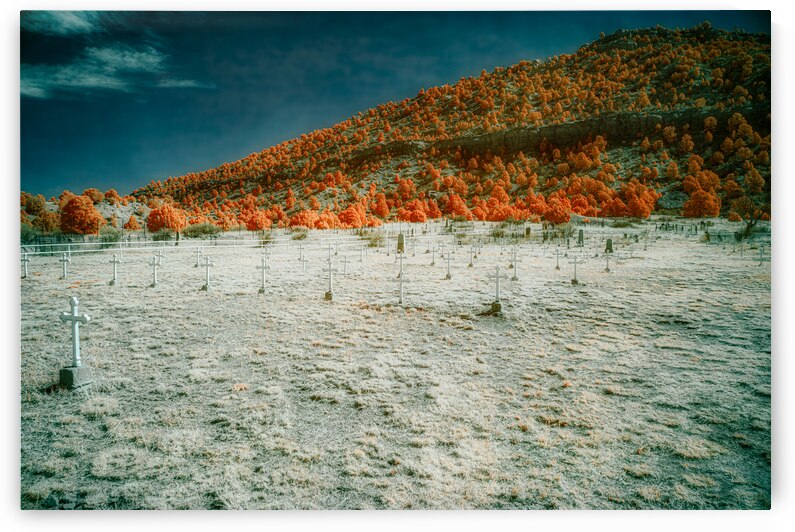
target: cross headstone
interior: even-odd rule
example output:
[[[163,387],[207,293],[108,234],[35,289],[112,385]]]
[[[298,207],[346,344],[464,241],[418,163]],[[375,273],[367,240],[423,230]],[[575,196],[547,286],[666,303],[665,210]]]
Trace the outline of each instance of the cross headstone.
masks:
[[[158,266],[162,266],[162,260],[165,256],[165,254],[161,251],[163,250],[157,250],[155,254],[156,258],[157,256]]]
[[[27,253],[23,253],[21,258],[23,269],[23,273],[22,278],[24,279],[28,277],[28,262],[29,264],[30,260],[28,257]]]
[[[405,241],[404,236],[402,232],[400,232],[398,236],[396,251],[396,253],[404,253],[405,251]]]
[[[474,246],[471,246],[470,249],[470,260],[468,266],[469,267],[473,267],[473,266]]]
[[[399,304],[403,305],[403,299],[404,293],[403,284],[411,281],[406,280],[403,269],[403,253],[397,256],[400,260],[400,269],[397,278],[391,280],[395,282],[398,282],[399,286]]]
[[[60,370],[60,384],[68,388],[74,388],[85,385],[90,384],[92,380],[90,368],[82,365],[80,350],[80,343],[79,328],[80,324],[87,324],[91,319],[89,315],[85,314],[79,314],[79,301],[75,296],[69,299],[71,310],[70,312],[62,312],[59,319],[64,323],[71,323],[72,333],[72,365]]]
[[[305,256],[300,260],[302,267],[302,272],[306,272],[306,265],[309,261],[309,259]]]
[[[608,238],[606,241],[605,253],[613,253],[613,243],[612,238]]]
[[[109,285],[114,286],[117,282],[117,265],[121,263],[122,262],[118,259],[116,254],[113,254],[113,258],[109,261],[112,265],[113,271],[113,277],[109,284]]]
[[[450,281],[451,277],[451,263],[452,257],[450,252],[448,251],[447,255],[446,255],[445,259],[447,262],[447,273],[445,279]]]
[[[331,253],[331,248],[329,245],[328,252],[328,257],[327,262],[328,266],[321,271],[328,272],[328,291],[324,294],[324,299],[329,301],[333,301],[333,275],[337,270],[333,266],[332,258]]]
[[[343,255],[341,259],[340,259],[343,264],[343,274],[347,274],[347,266],[349,262],[347,256]]]
[[[210,257],[205,255],[204,260],[204,264],[201,265],[205,268],[206,273],[205,278],[205,283],[200,290],[208,291],[210,287],[210,268],[215,266],[214,263],[210,262]]]
[[[267,257],[265,253],[261,257],[261,264],[255,268],[258,270],[261,270],[261,287],[258,293],[265,293],[265,287],[266,271],[270,270],[270,266],[267,262]]]
[[[365,246],[363,245],[361,246],[360,247],[360,258],[359,262],[363,262],[365,250]]]
[[[584,233],[583,229],[579,229],[578,232],[577,246],[582,247],[584,246]]]
[[[500,290],[500,279],[508,279],[507,274],[502,274],[500,270],[501,270],[499,265],[495,265],[495,274],[488,274],[487,277],[495,280],[495,300],[492,304],[492,312],[496,313],[501,311]]]
[[[157,259],[157,255],[154,253],[148,265],[152,267],[153,273],[153,279],[151,287],[155,287],[158,283],[157,274],[157,268],[161,266]]]
[[[196,259],[194,267],[198,268],[200,264],[200,256],[202,253],[201,247],[197,246],[196,249]]]
[[[430,265],[433,266],[435,265],[435,261],[436,247],[434,246],[432,250],[432,261]]]
[[[610,255],[611,254],[605,253],[606,263],[606,267],[604,271],[607,273],[610,273],[611,269],[610,271],[609,265]]]
[[[67,277],[67,263],[71,263],[71,258],[67,256],[67,253],[63,253],[63,257],[58,261],[62,263],[62,279],[66,279]]]
[[[303,248],[303,244],[301,243],[299,243],[299,254],[298,261],[302,261],[304,257]]]
[[[558,246],[556,249],[556,265],[555,269],[558,270],[560,270],[559,262],[560,254],[560,249]]]
[[[511,278],[512,281],[518,281],[518,268],[517,263],[522,260],[517,257],[517,248],[513,246],[512,251],[511,263],[510,261],[509,269],[513,269],[513,275]]]
[[[577,285],[578,284],[577,273],[577,264],[582,264],[584,261],[575,256],[575,258],[574,259],[569,261],[570,263],[574,264],[574,277],[571,281],[572,286],[573,285]]]

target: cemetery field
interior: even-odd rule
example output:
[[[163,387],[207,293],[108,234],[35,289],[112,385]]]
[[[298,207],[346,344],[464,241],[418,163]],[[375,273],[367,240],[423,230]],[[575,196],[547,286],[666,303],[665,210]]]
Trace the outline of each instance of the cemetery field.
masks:
[[[29,276],[21,282],[21,508],[106,509],[553,509],[713,508],[762,509],[770,506],[771,442],[771,290],[769,232],[744,245],[743,255],[729,242],[707,244],[680,232],[656,231],[654,222],[627,229],[585,228],[585,248],[557,246],[519,240],[517,279],[512,281],[511,248],[486,241],[469,268],[471,234],[451,256],[451,280],[445,280],[447,261],[425,250],[445,242],[448,253],[453,237],[423,235],[404,260],[404,303],[399,305],[395,251],[370,247],[360,263],[359,237],[312,230],[300,243],[282,232],[270,251],[263,295],[259,293],[261,248],[206,246],[203,253],[212,259],[210,290],[201,291],[206,276],[188,239],[164,250],[157,286],[152,287],[151,251],[124,251],[116,286],[109,286],[112,252],[73,254],[64,281],[58,256],[30,255]],[[58,319],[75,295],[92,321],[81,328],[82,358],[95,377],[92,385],[71,392],[57,387],[58,371],[71,361],[71,328]],[[339,242],[333,301],[324,300],[328,242]],[[502,313],[490,316],[496,264],[509,276],[500,283]],[[615,252],[605,273],[604,241],[610,236]],[[647,250],[631,236],[648,231]],[[303,272],[298,245],[309,259]],[[578,285],[571,284],[576,255]]]

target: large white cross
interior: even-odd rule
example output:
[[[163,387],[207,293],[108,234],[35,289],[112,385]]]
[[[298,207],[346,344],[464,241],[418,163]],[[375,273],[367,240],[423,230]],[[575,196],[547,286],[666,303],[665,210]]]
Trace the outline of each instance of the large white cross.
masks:
[[[157,278],[157,268],[161,266],[157,259],[157,255],[154,253],[148,265],[152,267],[153,273],[153,281],[150,287],[155,287],[158,281]]]
[[[445,279],[450,281],[451,277],[451,264],[452,256],[451,252],[448,251],[447,255],[446,255],[445,259],[447,262],[447,273]]]
[[[210,263],[210,259],[209,255],[204,257],[205,262],[202,266],[205,268],[206,272],[205,280],[205,284],[202,288],[202,290],[208,291],[210,287],[210,268],[215,266],[214,263]]]
[[[23,253],[21,259],[23,267],[23,275],[22,277],[23,279],[28,277],[28,262],[29,264],[30,260],[28,257],[27,253]]]
[[[500,279],[508,279],[508,274],[502,274],[500,270],[501,270],[500,265],[495,265],[495,274],[487,274],[487,278],[496,280],[495,303],[500,303]]]
[[[67,253],[63,253],[63,257],[58,261],[62,263],[62,279],[66,279],[67,275],[67,268],[66,264],[71,262],[71,258],[67,257]]]
[[[270,270],[270,266],[267,262],[267,257],[264,253],[261,258],[261,265],[257,266],[256,265],[256,269],[261,270],[261,287],[258,293],[265,293],[265,288],[266,270]]]
[[[72,364],[73,367],[81,367],[79,332],[79,323],[88,323],[91,318],[88,314],[79,315],[78,310],[79,300],[75,297],[71,297],[70,300],[71,312],[62,312],[60,319],[63,323],[71,322],[72,326],[73,359]]]
[[[110,283],[110,285],[115,285],[117,282],[117,265],[121,263],[122,262],[118,259],[116,254],[113,254],[113,258],[108,262],[112,263],[113,269],[113,278]]]

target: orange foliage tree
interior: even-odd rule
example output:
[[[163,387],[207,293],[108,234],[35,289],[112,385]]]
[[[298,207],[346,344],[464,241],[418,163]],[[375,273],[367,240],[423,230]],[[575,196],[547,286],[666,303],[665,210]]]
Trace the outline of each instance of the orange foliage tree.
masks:
[[[711,217],[719,216],[721,204],[720,199],[714,193],[700,189],[693,192],[687,202],[685,202],[683,209],[683,216],[690,218]]]
[[[80,234],[98,234],[100,227],[107,222],[95,208],[92,201],[89,197],[81,195],[82,196],[75,196],[68,200],[61,211],[61,229],[63,233]]]
[[[186,215],[181,209],[170,204],[165,204],[152,210],[149,214],[147,220],[147,227],[149,231],[156,232],[162,229],[169,229],[178,233],[186,226]]]
[[[135,231],[140,229],[140,226],[135,216],[136,215],[131,215],[129,219],[123,226],[124,229]]]

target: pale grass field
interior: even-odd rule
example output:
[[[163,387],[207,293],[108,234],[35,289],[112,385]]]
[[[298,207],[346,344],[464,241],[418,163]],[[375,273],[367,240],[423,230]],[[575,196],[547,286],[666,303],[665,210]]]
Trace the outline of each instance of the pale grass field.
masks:
[[[398,306],[395,255],[371,249],[363,264],[351,249],[348,275],[335,279],[335,301],[324,301],[323,251],[310,248],[306,274],[301,272],[296,243],[273,250],[266,294],[258,294],[260,249],[205,249],[215,263],[210,292],[199,291],[205,276],[188,241],[166,251],[158,287],[150,288],[149,253],[125,253],[120,286],[110,287],[110,254],[73,255],[70,279],[61,281],[57,257],[33,257],[28,279],[21,281],[21,507],[26,508],[176,509],[503,508],[768,508],[770,504],[770,383],[771,379],[770,262],[756,262],[757,252],[732,253],[731,245],[708,245],[670,233],[653,233],[649,248],[637,243],[631,259],[620,236],[638,229],[613,229],[618,254],[608,275],[598,244],[585,250],[589,260],[578,268],[579,286],[571,286],[572,265],[562,258],[559,272],[550,249],[524,243],[520,248],[519,280],[503,282],[503,315],[480,315],[493,300],[494,286],[486,277],[498,263],[508,272],[508,252],[487,244],[471,269],[466,247],[454,254],[452,281],[445,281],[446,263],[437,256],[434,267],[423,243],[406,259],[406,302]],[[84,361],[94,369],[95,383],[87,390],[44,392],[70,358],[69,328],[57,319],[73,294],[93,319],[82,334]],[[311,231],[306,247],[330,235]]]

